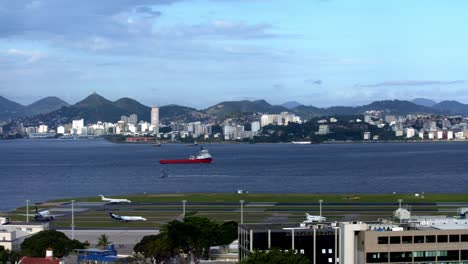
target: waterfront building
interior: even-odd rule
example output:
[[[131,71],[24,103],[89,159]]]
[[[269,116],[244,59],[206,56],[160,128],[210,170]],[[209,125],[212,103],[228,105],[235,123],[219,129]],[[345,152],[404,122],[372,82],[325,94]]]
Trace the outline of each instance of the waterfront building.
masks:
[[[449,130],[448,132],[447,130],[447,140],[453,140],[454,138],[454,132]]]
[[[399,129],[395,130],[395,136],[398,137],[402,137],[404,135],[404,131],[402,130]]]
[[[417,131],[413,128],[407,128],[405,132],[406,132],[406,137],[409,138],[413,138],[415,136],[416,132]]]
[[[151,110],[151,124],[153,127],[153,132],[154,134],[158,134],[159,132],[159,108],[157,106],[153,106]]]
[[[424,131],[420,131],[418,134],[418,135],[420,139],[424,139]]]
[[[72,134],[81,134],[82,130],[84,126],[84,119],[79,119],[81,120],[73,120],[72,123]]]
[[[319,125],[319,129],[317,133],[315,134],[320,135],[326,135],[330,133],[330,129],[328,125]]]
[[[301,123],[301,119],[293,114],[289,114],[288,112],[282,112],[279,114],[265,114],[261,116],[261,127],[263,127],[271,124],[278,125],[284,125],[288,126],[289,122],[294,122]]]
[[[256,121],[254,122],[252,122],[251,125],[251,130],[252,132],[256,132],[260,131],[261,126],[260,122]]]
[[[40,124],[37,132],[40,133],[47,133],[48,131],[48,126],[43,124],[41,124],[41,126]]]
[[[363,139],[366,140],[370,140],[371,138],[371,133],[369,132],[364,132],[364,134]]]
[[[444,138],[444,132],[442,131],[437,131],[437,139],[440,140]]]
[[[57,133],[60,134],[65,134],[65,127],[63,126],[58,126],[57,129]]]

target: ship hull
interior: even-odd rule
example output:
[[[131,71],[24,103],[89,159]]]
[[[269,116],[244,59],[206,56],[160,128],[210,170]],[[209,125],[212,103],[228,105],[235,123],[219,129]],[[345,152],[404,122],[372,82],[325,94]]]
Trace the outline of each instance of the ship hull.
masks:
[[[214,159],[210,158],[206,158],[204,159],[186,159],[168,160],[160,160],[160,164],[186,164],[203,163],[212,163]]]

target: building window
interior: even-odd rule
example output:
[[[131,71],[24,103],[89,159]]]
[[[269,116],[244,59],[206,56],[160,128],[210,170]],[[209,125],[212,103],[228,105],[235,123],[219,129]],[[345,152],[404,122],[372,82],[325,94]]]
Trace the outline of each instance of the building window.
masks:
[[[468,242],[468,235],[461,235],[461,242]]]
[[[414,260],[415,261],[435,261],[436,259],[436,252],[432,251],[434,252],[428,251],[430,252],[424,251],[420,251],[416,252],[413,252]]]
[[[456,260],[458,261],[460,257],[459,255],[459,251],[457,250],[452,250],[450,251],[439,251],[438,260],[441,261],[449,261]]]
[[[411,262],[412,260],[412,252],[391,252],[390,255],[390,262]]]
[[[460,242],[460,236],[458,235],[451,235],[449,236],[450,242],[454,243],[455,242]]]
[[[440,243],[447,243],[448,241],[448,236],[446,235],[438,235],[437,238],[437,242]]]
[[[403,236],[402,239],[402,243],[405,244],[412,244],[413,242],[413,237],[411,236]]]
[[[436,243],[436,236],[426,236],[426,243]]]
[[[462,250],[461,253],[461,260],[468,260],[468,250]]]
[[[394,236],[390,237],[390,244],[401,244],[401,237],[399,236]]]
[[[425,239],[424,240],[424,236],[415,236],[414,239],[414,243],[417,244],[424,243]]]
[[[389,240],[389,238],[387,237],[378,237],[378,244],[388,244]]]
[[[367,263],[377,263],[388,262],[388,253],[367,253]]]

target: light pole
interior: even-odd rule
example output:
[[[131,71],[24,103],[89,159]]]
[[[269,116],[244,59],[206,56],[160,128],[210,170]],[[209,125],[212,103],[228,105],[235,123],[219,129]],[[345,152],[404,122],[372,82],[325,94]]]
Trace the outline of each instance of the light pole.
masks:
[[[323,200],[319,200],[319,207],[320,215],[319,213],[320,217],[320,221],[319,222],[323,221],[322,220],[322,206]]]
[[[71,215],[72,213],[71,225],[72,235],[71,233],[72,239],[73,241],[75,237],[74,232],[75,225],[74,224],[74,204],[75,200],[72,200],[71,203]]]
[[[398,215],[399,219],[400,225],[402,223],[401,214],[402,214],[401,209],[399,212],[399,217]],[[402,201],[402,199],[398,199],[399,204],[399,208],[400,210],[401,208],[403,199]]]
[[[182,200],[183,208],[183,216],[185,219],[186,211],[186,204],[187,200]]]
[[[29,200],[26,200],[26,219],[27,217],[26,222],[29,223]]]
[[[241,223],[242,225],[244,221],[243,210],[243,206],[245,201],[244,200],[240,200],[241,208]]]

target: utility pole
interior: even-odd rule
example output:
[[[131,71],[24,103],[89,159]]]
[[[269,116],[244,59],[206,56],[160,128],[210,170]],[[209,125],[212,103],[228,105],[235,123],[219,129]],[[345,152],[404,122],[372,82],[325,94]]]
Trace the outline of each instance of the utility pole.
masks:
[[[243,210],[243,206],[245,201],[244,200],[240,200],[241,208],[241,224],[245,223],[244,222]]]
[[[319,222],[323,221],[322,220],[322,206],[323,200],[319,200],[319,205],[320,215],[319,213],[320,217],[320,221]]]
[[[26,200],[26,219],[27,217],[26,222],[29,223],[29,200]]]
[[[183,208],[183,216],[185,219],[186,213],[186,204],[187,200],[182,200]]]

